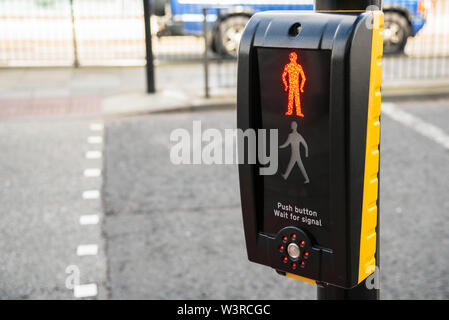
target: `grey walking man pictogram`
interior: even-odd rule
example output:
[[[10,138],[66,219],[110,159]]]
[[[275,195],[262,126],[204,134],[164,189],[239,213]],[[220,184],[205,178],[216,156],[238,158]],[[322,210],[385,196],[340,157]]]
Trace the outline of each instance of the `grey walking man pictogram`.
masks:
[[[291,124],[292,131],[289,135],[285,143],[278,148],[287,148],[290,144],[292,153],[291,158],[286,171],[285,174],[282,175],[285,180],[288,178],[295,164],[297,164],[301,172],[305,179],[305,184],[308,184],[310,181],[302,161],[300,151],[300,147],[302,143],[305,149],[305,156],[308,157],[308,146],[304,138],[299,134],[297,129],[298,125],[294,120]]]

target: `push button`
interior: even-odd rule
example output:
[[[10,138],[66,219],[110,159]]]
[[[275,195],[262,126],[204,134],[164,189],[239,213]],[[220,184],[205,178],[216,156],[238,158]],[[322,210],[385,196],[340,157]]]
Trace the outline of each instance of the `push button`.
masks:
[[[300,257],[300,249],[298,245],[294,243],[290,243],[288,246],[287,250],[288,254],[291,258],[296,260],[297,259]]]

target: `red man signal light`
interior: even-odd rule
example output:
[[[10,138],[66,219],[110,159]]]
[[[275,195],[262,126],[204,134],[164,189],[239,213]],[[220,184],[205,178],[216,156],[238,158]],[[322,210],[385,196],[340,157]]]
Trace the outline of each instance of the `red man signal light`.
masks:
[[[298,56],[296,52],[291,52],[289,55],[290,62],[285,66],[282,75],[282,80],[284,85],[285,91],[288,91],[288,101],[287,112],[284,114],[289,116],[293,114],[293,106],[295,103],[296,109],[296,115],[300,117],[304,117],[304,114],[302,113],[300,93],[304,93],[304,86],[306,82],[306,76],[303,70],[303,68],[298,62]],[[299,85],[299,79],[301,79],[301,85]],[[288,82],[287,79],[287,74],[288,76]]]

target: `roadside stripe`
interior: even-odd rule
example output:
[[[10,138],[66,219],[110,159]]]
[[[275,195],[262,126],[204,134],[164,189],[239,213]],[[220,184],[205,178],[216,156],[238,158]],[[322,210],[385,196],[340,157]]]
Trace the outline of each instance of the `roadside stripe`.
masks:
[[[98,288],[96,284],[94,283],[91,284],[77,285],[74,287],[74,296],[77,298],[82,298],[93,297],[98,295]]]
[[[84,176],[87,177],[97,177],[101,176],[101,170],[96,168],[92,168],[84,170]]]
[[[88,159],[100,159],[102,156],[102,152],[100,151],[88,151],[85,156]]]
[[[94,199],[98,199],[100,196],[100,192],[97,190],[87,190],[89,191],[84,191],[82,195],[83,199],[88,200]]]
[[[104,127],[105,126],[101,123],[94,123],[90,124],[90,130],[93,131],[103,131]]]
[[[100,220],[98,215],[94,214],[95,215],[84,215],[79,218],[79,223],[82,225],[95,225],[99,223],[99,219]]]
[[[432,140],[444,148],[449,150],[449,136],[443,130],[438,127],[426,122],[419,118],[409,113],[398,108],[392,103],[384,103],[381,108],[383,113],[391,118],[396,121],[410,128],[424,136]]]
[[[79,283],[73,287],[75,298],[83,298],[96,297],[98,294],[98,287],[96,283],[79,285]],[[79,256],[97,256],[99,249],[97,244],[84,244],[82,245],[78,245],[76,249],[76,254]],[[93,214],[89,215],[83,215],[79,217],[79,225],[97,225],[100,219],[98,214]],[[95,199],[99,199],[101,195],[99,190],[87,190],[82,193],[82,198],[86,200]],[[83,171],[84,177],[100,177],[102,172],[101,168],[88,168]],[[85,152],[85,157],[88,159],[100,159],[102,156],[102,152],[94,150]],[[89,136],[86,141],[90,144],[100,144],[104,141],[102,136]],[[90,130],[98,132],[103,131],[104,127],[101,122],[90,123]]]
[[[98,253],[98,245],[94,244],[89,244],[85,245],[79,245],[77,248],[77,255],[80,256],[88,256],[97,255]]]
[[[100,144],[104,141],[103,140],[102,136],[92,136],[88,137],[88,143],[91,144]]]

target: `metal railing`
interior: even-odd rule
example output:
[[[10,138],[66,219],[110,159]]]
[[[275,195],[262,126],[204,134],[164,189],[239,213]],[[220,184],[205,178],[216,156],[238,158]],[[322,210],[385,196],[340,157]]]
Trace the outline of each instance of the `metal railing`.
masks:
[[[31,66],[145,66],[145,29],[142,0],[0,0],[0,67]],[[384,81],[449,79],[449,0],[436,0],[434,8],[430,9],[425,26],[416,36],[410,38],[402,55],[384,56]],[[206,46],[203,36],[157,36],[159,20],[155,16],[152,20],[152,44],[155,60],[168,64],[181,61],[186,62],[203,63]],[[208,49],[208,86],[219,88],[232,88],[236,83],[236,62],[225,58]]]
[[[37,66],[145,66],[145,32],[143,8],[143,0],[0,0],[0,67]],[[202,36],[158,36],[159,24],[159,17],[153,17],[152,22],[153,35],[152,39],[154,55],[157,60],[165,62],[182,61],[198,61],[202,56],[204,49],[204,44]]]
[[[145,61],[145,52],[143,10],[142,1],[136,0],[113,0],[109,1],[93,0],[0,0],[0,66],[66,66],[79,64],[84,65],[143,65]]]
[[[427,80],[440,79],[449,79],[449,0],[438,0],[434,2],[434,7],[429,10],[424,27],[419,32],[415,37],[410,37],[405,48],[403,55],[391,56],[384,56],[383,67],[384,80],[396,80],[394,81],[423,79]]]
[[[449,81],[449,0],[436,0],[433,7],[429,10],[424,27],[413,37],[409,38],[402,54],[385,54],[383,60],[383,79],[385,84],[397,83],[408,81],[416,82],[418,80],[432,82],[440,80]],[[210,72],[212,82],[213,76],[217,77],[214,84],[219,86],[225,81],[228,88],[236,85],[236,62],[228,61],[218,69],[218,64],[221,64],[220,59],[214,59],[209,64],[211,68],[215,67],[221,72]]]

